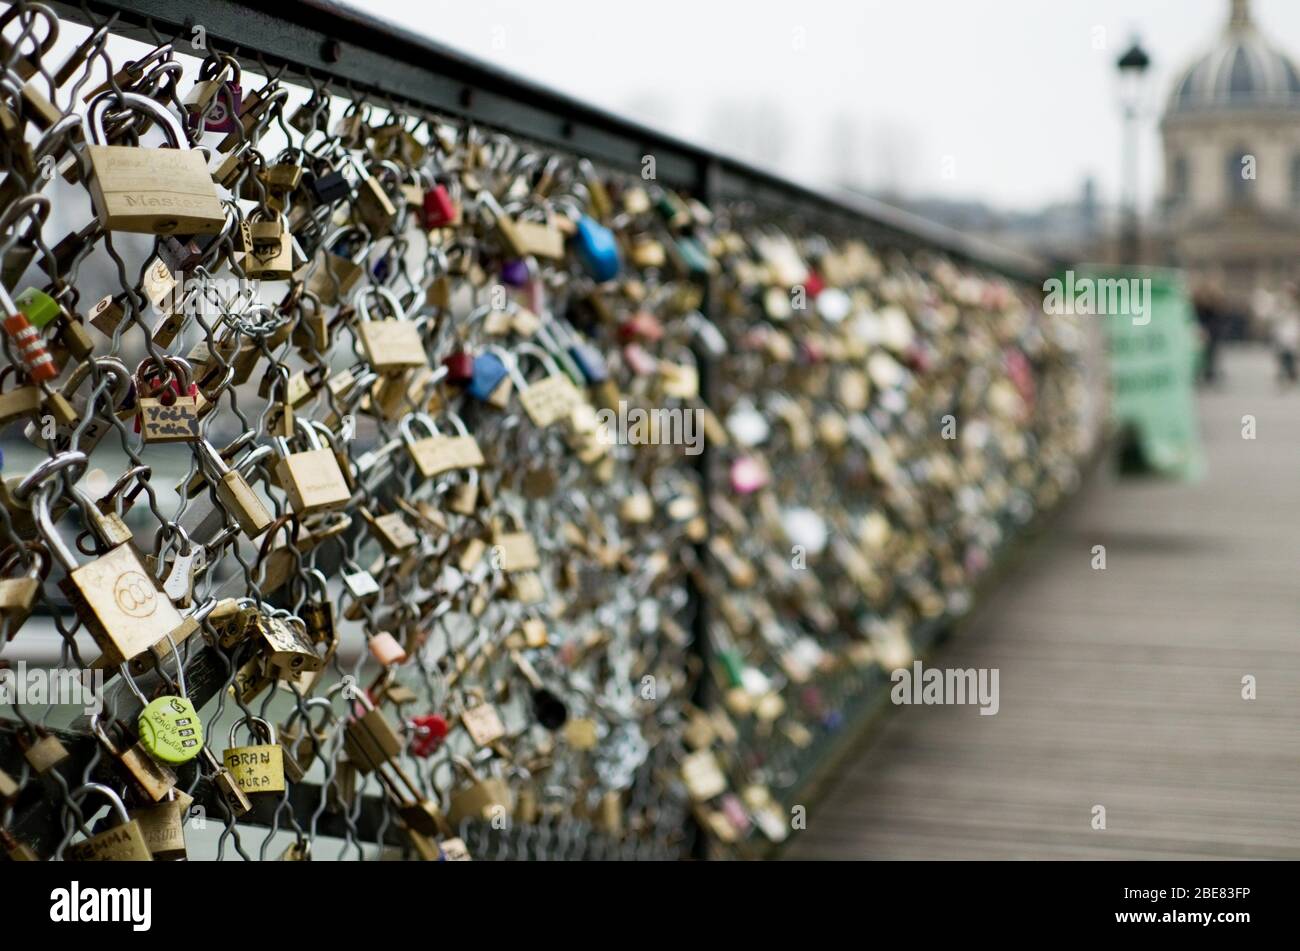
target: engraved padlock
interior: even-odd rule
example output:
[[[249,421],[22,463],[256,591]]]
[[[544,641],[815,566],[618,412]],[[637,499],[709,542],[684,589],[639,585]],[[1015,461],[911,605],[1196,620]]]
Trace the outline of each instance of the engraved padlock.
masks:
[[[153,861],[139,821],[131,819],[121,798],[110,788],[100,783],[90,783],[68,794],[69,803],[78,804],[89,793],[98,793],[108,799],[113,812],[119,821],[117,825],[103,832],[89,836],[82,841],[68,845],[64,851],[65,858],[74,861]]]
[[[143,94],[108,91],[96,97],[87,109],[94,143],[104,142],[103,118],[108,108],[144,112],[162,128],[171,148],[156,149],[98,144],[86,146],[93,173],[89,188],[98,217],[107,230],[151,234],[218,234],[226,225],[226,215],[202,153],[185,148],[187,139],[178,121],[164,106]]]
[[[233,724],[230,731],[227,748],[223,755],[223,765],[230,773],[238,789],[246,795],[270,792],[283,792],[285,788],[285,772],[283,762],[283,748],[277,743],[274,727],[267,721],[258,717],[242,717]],[[256,729],[261,730],[265,743],[243,746],[235,746],[238,728],[246,724],[251,733]]]
[[[85,565],[81,565],[59,535],[50,518],[49,497],[55,485],[51,481],[37,491],[32,504],[36,524],[48,550],[65,570],[66,576],[60,585],[112,667],[118,665],[145,651],[182,624],[182,618],[169,599],[160,592],[130,542],[123,543]]]

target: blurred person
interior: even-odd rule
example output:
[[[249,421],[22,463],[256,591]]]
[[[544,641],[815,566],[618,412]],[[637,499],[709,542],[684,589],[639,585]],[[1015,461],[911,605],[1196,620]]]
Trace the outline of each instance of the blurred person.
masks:
[[[1218,346],[1223,334],[1226,315],[1226,303],[1218,289],[1212,285],[1204,284],[1193,293],[1193,305],[1199,327],[1202,344],[1202,357],[1199,376],[1202,383],[1214,384],[1219,379],[1218,364]]]
[[[1284,387],[1297,384],[1297,352],[1300,348],[1300,287],[1293,283],[1288,283],[1274,301],[1274,311],[1272,315],[1272,338],[1279,365],[1278,383]]]

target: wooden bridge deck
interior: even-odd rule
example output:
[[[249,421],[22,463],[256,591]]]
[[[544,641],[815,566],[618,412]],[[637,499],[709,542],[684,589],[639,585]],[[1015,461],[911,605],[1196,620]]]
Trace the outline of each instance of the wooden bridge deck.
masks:
[[[932,662],[938,666],[1000,669],[1000,713],[981,717],[976,706],[917,706],[892,708],[869,744],[847,758],[822,799],[809,805],[806,830],[794,833],[786,858],[1300,858],[1300,391],[1277,392],[1269,353],[1249,350],[1225,353],[1226,382],[1199,401],[1209,474],[1199,485],[1120,481],[1107,470],[1099,473]],[[1241,438],[1243,414],[1257,417],[1257,439]],[[1091,568],[1091,548],[1106,545],[1107,569]],[[1257,678],[1257,700],[1242,699],[1242,677]],[[1106,807],[1106,830],[1092,829],[1093,806]]]

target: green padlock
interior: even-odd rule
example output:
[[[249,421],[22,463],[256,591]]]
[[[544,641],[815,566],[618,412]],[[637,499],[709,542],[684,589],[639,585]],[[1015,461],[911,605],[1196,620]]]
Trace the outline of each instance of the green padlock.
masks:
[[[14,301],[18,308],[33,326],[39,329],[43,328],[60,315],[61,310],[57,301],[49,295],[33,287],[25,290],[16,297]]]
[[[166,763],[179,764],[189,761],[199,754],[203,746],[202,722],[189,698],[168,695],[157,698],[149,703],[141,712],[138,722],[140,741],[151,756]]]

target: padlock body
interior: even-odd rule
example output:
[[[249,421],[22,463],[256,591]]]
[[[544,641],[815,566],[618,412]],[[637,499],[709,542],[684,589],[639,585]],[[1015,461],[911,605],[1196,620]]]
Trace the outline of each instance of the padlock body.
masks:
[[[201,152],[177,149],[151,149],[116,146],[91,145],[87,148],[94,171],[91,186],[92,199],[101,221],[108,230],[149,234],[216,234],[225,226],[226,216]]]

